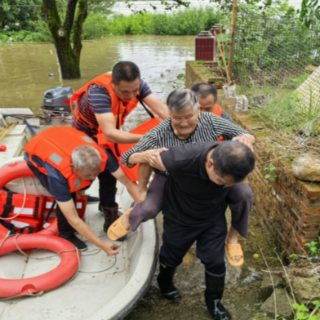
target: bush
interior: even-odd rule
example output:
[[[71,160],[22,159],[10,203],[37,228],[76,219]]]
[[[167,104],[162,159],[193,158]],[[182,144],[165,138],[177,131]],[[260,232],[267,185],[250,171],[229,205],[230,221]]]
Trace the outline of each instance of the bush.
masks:
[[[83,39],[87,40],[88,39],[93,39],[101,37],[101,36],[109,33],[108,30],[108,20],[104,17],[102,13],[97,13],[99,14],[89,14],[83,25],[82,38]]]
[[[183,11],[179,11],[173,14],[157,14],[153,17],[151,25],[152,33],[160,35],[195,35],[205,30],[210,30],[212,26],[220,21],[220,12],[210,7],[195,9],[187,9]]]
[[[196,35],[202,31],[211,29],[214,24],[220,22],[221,15],[220,11],[210,7],[205,8],[180,10],[174,13],[156,14],[146,13],[127,16],[119,15],[109,16],[103,13],[96,13],[90,12],[83,25],[82,40],[93,39],[110,34],[115,35],[131,35],[144,34],[167,35]],[[32,22],[33,32],[23,30],[18,32],[6,32],[0,33],[0,41],[5,42],[28,41],[53,41],[47,23],[39,16],[39,20]],[[222,16],[226,21],[226,13]]]
[[[42,33],[23,30],[16,32],[12,31],[8,32],[4,32],[0,33],[0,42],[42,42],[51,40],[47,38]]]

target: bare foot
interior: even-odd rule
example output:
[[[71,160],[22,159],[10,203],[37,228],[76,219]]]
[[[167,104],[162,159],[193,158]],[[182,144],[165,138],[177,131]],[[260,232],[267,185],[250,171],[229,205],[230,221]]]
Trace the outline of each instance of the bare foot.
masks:
[[[227,243],[230,244],[237,244],[238,242],[239,235],[238,231],[231,226],[229,231],[227,235]],[[236,263],[237,262],[243,257],[239,256],[234,256],[230,259]]]
[[[122,219],[121,221],[123,226],[126,230],[130,230],[129,216],[131,212],[131,210],[129,211],[125,214],[122,215]]]

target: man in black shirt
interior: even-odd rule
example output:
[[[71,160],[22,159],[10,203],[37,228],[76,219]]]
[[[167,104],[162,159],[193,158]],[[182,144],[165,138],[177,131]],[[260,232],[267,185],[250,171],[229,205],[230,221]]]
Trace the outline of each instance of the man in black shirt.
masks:
[[[227,320],[232,318],[229,313],[220,302],[223,297],[225,273],[224,251],[227,232],[225,213],[227,206],[227,197],[229,189],[233,184],[243,181],[254,168],[254,156],[249,147],[237,141],[193,143],[171,148],[167,151],[160,154],[163,165],[163,170],[170,173],[165,186],[165,198],[163,211],[164,219],[163,245],[160,254],[160,273],[158,277],[158,283],[165,298],[172,300],[182,298],[173,283],[173,279],[176,268],[181,263],[184,256],[193,243],[197,240],[197,256],[205,266],[206,289],[205,298],[207,306],[214,319],[219,320]]]

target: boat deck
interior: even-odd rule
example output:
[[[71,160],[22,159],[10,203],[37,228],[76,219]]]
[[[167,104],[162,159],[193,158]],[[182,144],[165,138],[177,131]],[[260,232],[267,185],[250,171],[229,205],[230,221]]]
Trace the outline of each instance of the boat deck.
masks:
[[[155,221],[151,220],[140,226],[136,232],[128,234],[127,240],[121,243],[121,252],[116,256],[109,256],[91,243],[87,242],[88,250],[81,254],[81,262],[79,270],[75,277],[64,285],[40,296],[0,301],[0,320],[7,320],[80,320],[84,319],[101,320],[114,320],[121,319],[127,315],[144,293],[149,285],[155,270],[157,257],[158,243]],[[46,273],[57,267],[60,262],[60,257],[49,251],[41,250],[34,250],[27,258],[17,251],[1,256],[0,279],[25,279]],[[9,161],[14,157],[22,154],[23,147],[29,138],[30,131],[24,125],[17,125],[2,141],[8,148],[10,152],[0,153],[0,166]],[[89,204],[86,210],[85,221],[95,233],[105,241],[109,241],[103,230],[104,219],[98,209],[98,204]],[[123,184],[118,183],[117,201],[119,205],[119,209],[123,212],[132,206],[133,201]],[[21,177],[7,185],[15,191],[22,192]],[[95,180],[87,193],[93,196],[98,196],[98,180]],[[25,183],[27,190],[39,190],[39,185],[34,188],[33,178],[25,178]]]

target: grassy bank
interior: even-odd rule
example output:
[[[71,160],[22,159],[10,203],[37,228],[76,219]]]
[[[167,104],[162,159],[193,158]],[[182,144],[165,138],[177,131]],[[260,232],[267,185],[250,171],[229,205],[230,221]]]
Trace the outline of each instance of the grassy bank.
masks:
[[[98,38],[107,35],[130,35],[143,34],[166,35],[195,35],[204,30],[210,30],[213,25],[222,19],[226,19],[225,15],[222,16],[220,12],[210,7],[205,8],[187,9],[175,13],[163,14],[153,14],[147,13],[127,16],[121,15],[111,17],[107,17],[101,13],[97,14],[90,13],[83,26],[82,38],[85,40]],[[34,41],[39,42],[48,41],[52,41],[51,35],[45,22],[40,19],[34,26],[34,32],[24,30],[17,32],[12,31],[0,33],[0,42],[27,42]]]

